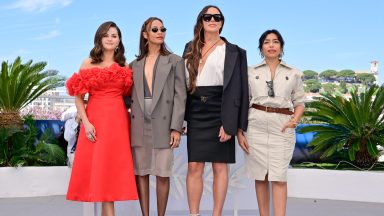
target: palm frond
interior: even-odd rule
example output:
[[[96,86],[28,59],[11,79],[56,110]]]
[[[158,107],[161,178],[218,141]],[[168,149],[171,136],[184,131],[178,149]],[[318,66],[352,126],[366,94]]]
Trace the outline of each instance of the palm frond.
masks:
[[[374,158],[378,155],[377,145],[384,145],[384,86],[379,87],[374,85],[362,92],[356,90],[351,92],[351,98],[347,99],[342,97],[328,94],[319,99],[308,104],[309,109],[305,112],[305,116],[311,120],[315,120],[323,124],[306,126],[300,129],[299,132],[304,133],[311,132],[315,132],[315,137],[309,145],[313,148],[311,153],[321,153],[321,157],[329,157],[337,152],[348,149],[348,156],[351,161],[355,161],[357,153],[365,150],[367,153],[358,154],[362,157],[369,155]],[[359,161],[369,161],[369,159],[364,159]]]
[[[22,63],[21,58],[17,57],[13,63],[9,63],[3,60],[2,64],[0,78],[0,109],[7,111],[18,111],[25,106],[47,91],[56,87],[64,85],[65,78],[58,75],[58,71],[52,70],[43,71],[47,63],[45,62],[39,62],[35,63],[31,60],[25,63]]]

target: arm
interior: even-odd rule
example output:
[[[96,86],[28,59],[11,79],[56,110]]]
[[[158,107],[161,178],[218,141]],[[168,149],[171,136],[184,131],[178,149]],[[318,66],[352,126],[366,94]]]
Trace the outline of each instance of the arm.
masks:
[[[80,94],[75,96],[75,103],[77,110],[78,114],[79,114],[85,129],[85,133],[87,137],[90,141],[95,142],[96,140],[96,131],[94,127],[89,121],[88,117],[86,113],[84,99],[84,94]],[[90,66],[90,59],[86,59],[83,63],[80,68],[80,70],[82,69]],[[91,96],[89,94],[88,99],[89,100]]]
[[[242,93],[241,100],[241,104],[239,112],[239,124],[238,128],[242,130],[242,131],[246,131],[247,130],[248,120],[249,98],[249,93],[248,76],[246,51],[240,48],[239,50],[241,55],[240,56],[241,85]]]
[[[184,119],[186,100],[187,95],[186,94],[186,89],[185,72],[184,61],[185,60],[181,59],[176,63],[175,70],[175,83],[174,96],[173,101],[174,101],[173,105],[171,121],[171,129],[174,130],[181,132]]]
[[[187,95],[186,94],[185,68],[184,63],[184,59],[180,59],[177,63],[175,69],[175,79],[174,100],[172,112],[171,127],[170,127],[172,131],[171,134],[171,140],[170,144],[172,148],[177,148],[180,142],[183,123],[184,119],[186,100]]]
[[[304,112],[305,104],[305,93],[303,85],[302,77],[302,73],[300,72],[298,72],[295,76],[296,80],[296,84],[293,91],[291,96],[293,105],[294,107],[294,115],[291,120],[297,124],[300,120]]]
[[[282,129],[282,132],[284,132],[286,128],[295,128],[299,122],[304,112],[305,105],[304,103],[305,97],[304,86],[303,88],[302,74],[303,73],[299,72],[295,75],[296,82],[294,86],[294,88],[291,95],[292,101],[294,108],[294,112],[293,116],[290,121],[286,123]]]

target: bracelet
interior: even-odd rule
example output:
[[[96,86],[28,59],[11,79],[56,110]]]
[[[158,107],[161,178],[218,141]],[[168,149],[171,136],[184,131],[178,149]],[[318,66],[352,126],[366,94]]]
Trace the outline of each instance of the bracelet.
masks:
[[[290,121],[295,127],[298,125],[298,122],[293,116]]]

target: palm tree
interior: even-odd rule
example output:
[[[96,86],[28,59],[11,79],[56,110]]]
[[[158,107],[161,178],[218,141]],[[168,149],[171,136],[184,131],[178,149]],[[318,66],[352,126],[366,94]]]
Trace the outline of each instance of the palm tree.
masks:
[[[47,63],[45,62],[39,62],[33,64],[31,60],[23,64],[20,57],[17,57],[11,65],[7,61],[3,61],[1,66],[0,81],[0,128],[15,127],[21,127],[22,121],[19,112],[20,110],[48,90],[64,85],[64,77],[58,76],[58,71],[54,70],[49,70],[43,71]]]
[[[309,103],[309,109],[304,114],[312,120],[323,123],[318,125],[312,125],[302,128],[299,132],[317,132],[310,146],[314,147],[312,153],[321,153],[322,158],[331,156],[340,151],[347,150],[350,161],[354,161],[359,167],[370,167],[376,162],[379,152],[377,145],[384,146],[384,86],[379,87],[375,85],[370,87],[364,92],[358,93],[356,89],[351,94],[351,98],[348,99],[341,96],[329,95],[324,95],[324,97],[316,101]]]

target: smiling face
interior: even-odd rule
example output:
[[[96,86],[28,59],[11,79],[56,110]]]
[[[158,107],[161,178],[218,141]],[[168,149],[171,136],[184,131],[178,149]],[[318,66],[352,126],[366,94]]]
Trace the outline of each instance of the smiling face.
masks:
[[[115,27],[110,27],[107,32],[103,34],[101,42],[102,42],[102,46],[105,51],[109,51],[112,50],[114,51],[116,47],[118,47],[120,40],[119,36],[118,31]]]
[[[219,33],[221,28],[223,24],[223,17],[218,9],[214,7],[210,7],[202,16],[203,27],[205,32],[214,33]]]
[[[279,58],[282,52],[281,42],[279,40],[276,34],[272,33],[269,33],[263,42],[262,47],[262,53],[265,57],[266,58],[272,59],[275,58]]]
[[[164,41],[166,33],[166,28],[164,27],[162,22],[158,20],[154,20],[147,26],[146,30],[148,31],[144,32],[143,33],[143,37],[148,40],[148,43],[151,44],[156,45],[160,45],[164,43]]]

